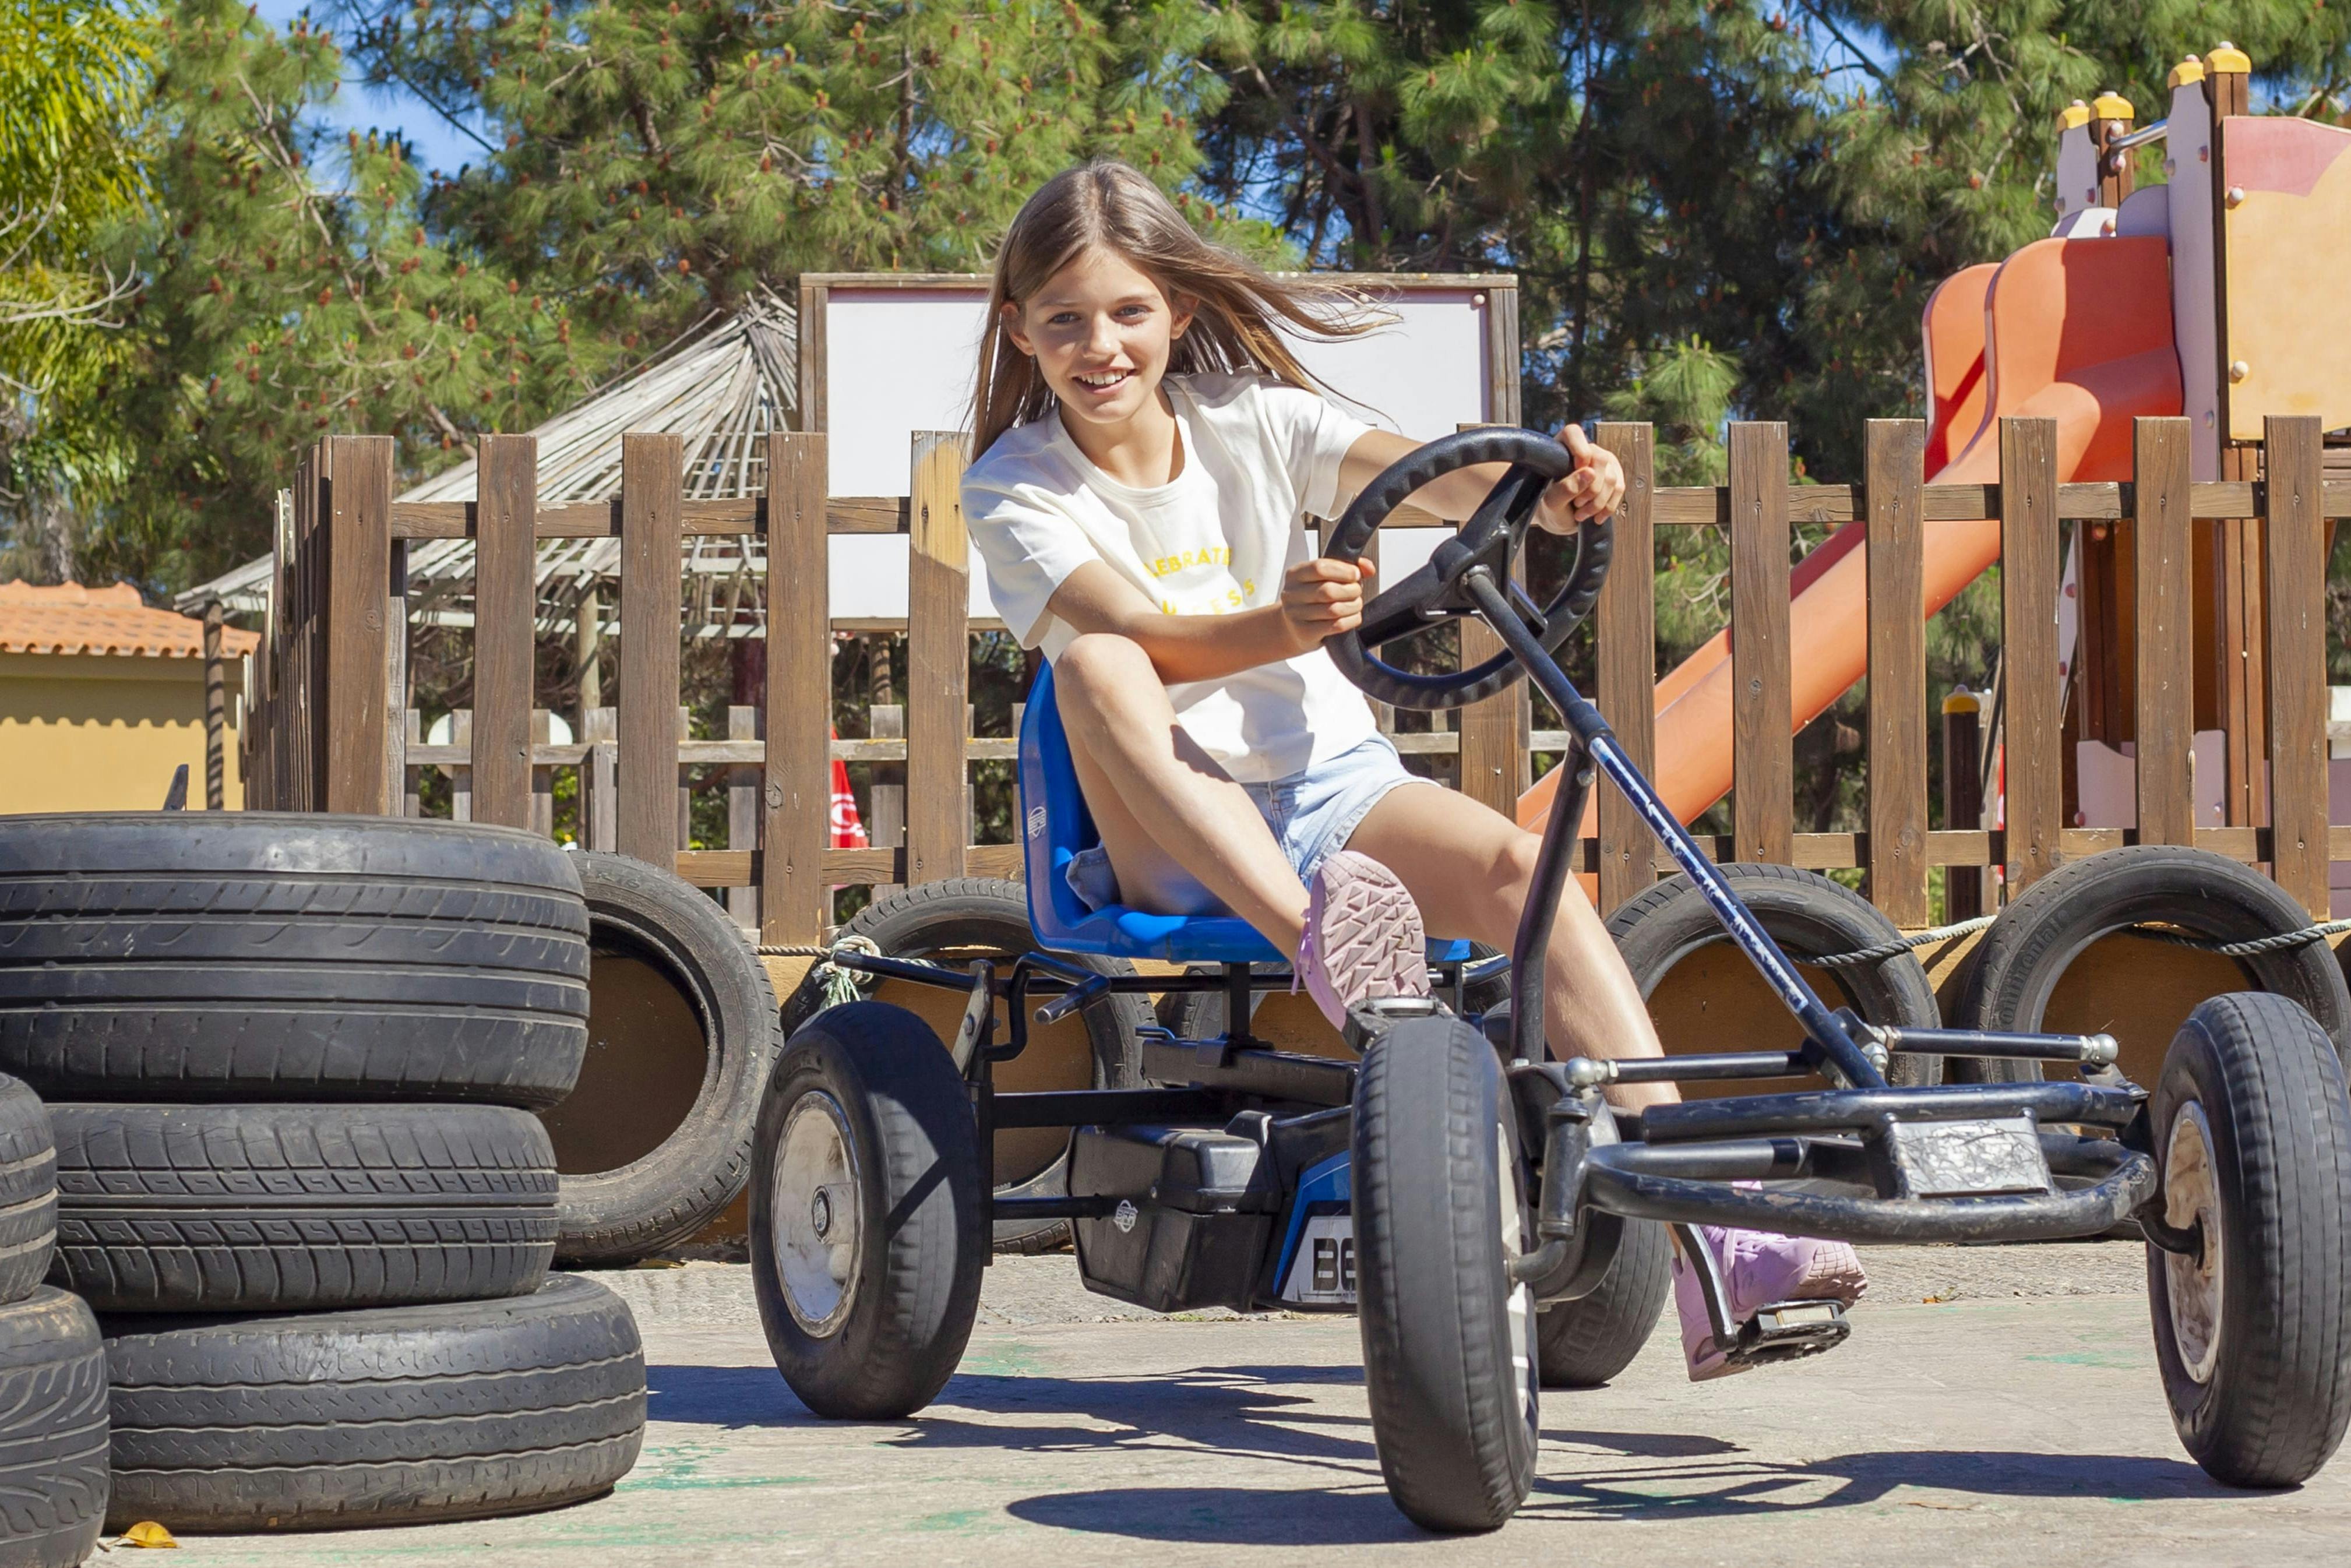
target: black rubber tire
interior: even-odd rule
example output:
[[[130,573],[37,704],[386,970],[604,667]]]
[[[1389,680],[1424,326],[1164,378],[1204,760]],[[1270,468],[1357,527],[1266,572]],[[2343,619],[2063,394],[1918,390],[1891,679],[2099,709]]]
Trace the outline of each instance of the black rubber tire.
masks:
[[[618,953],[655,966],[688,998],[701,1021],[705,1054],[702,1087],[683,1118],[654,1150],[611,1170],[564,1170],[560,1190],[559,1258],[586,1261],[633,1261],[695,1235],[742,1192],[749,1175],[751,1134],[760,1097],[783,1040],[772,987],[748,940],[716,900],[675,876],[626,856],[582,852],[574,856],[589,915],[591,954]],[[598,1105],[600,1081],[615,1064],[600,1052],[591,994],[590,1040],[579,1087],[565,1103],[543,1113],[560,1147],[567,1118]]]
[[[1370,1043],[1359,1075],[1353,1124],[1351,1172],[1360,1325],[1374,1436],[1389,1493],[1405,1515],[1433,1531],[1490,1531],[1507,1521],[1531,1490],[1541,1428],[1531,1291],[1508,1281],[1512,1228],[1531,1240],[1524,1163],[1518,1153],[1516,1118],[1494,1051],[1460,1019],[1442,1015],[1403,1019]]]
[[[528,1294],[544,1281],[555,1247],[557,1177],[546,1131],[527,1111],[484,1105],[373,1106],[60,1104],[50,1107],[57,1138],[58,1239],[49,1280],[83,1296],[99,1312],[254,1312],[378,1306]]]
[[[49,1101],[480,1101],[536,1108],[569,1092],[585,1044],[587,924],[570,860],[548,840],[522,831],[441,822],[289,813],[162,813],[0,818],[0,1063]]]
[[[113,1439],[112,1529],[152,1518],[186,1533],[307,1531],[424,1523],[532,1511],[603,1494],[635,1464],[645,1422],[646,1384],[642,1340],[627,1306],[607,1288],[580,1276],[556,1275],[533,1293],[495,1301],[335,1312],[206,1320],[113,1319],[106,1323]]]
[[[1671,1284],[1671,1246],[1667,1227],[1656,1221],[1625,1220],[1617,1253],[1597,1286],[1589,1295],[1541,1308],[1537,1320],[1537,1347],[1543,1388],[1592,1388],[1606,1384],[1631,1364],[1657,1326]]]
[[[1799,961],[1846,953],[1899,939],[1900,930],[1862,896],[1816,873],[1779,864],[1736,862],[1717,869],[1788,957]],[[1645,998],[1676,965],[1702,946],[1730,940],[1700,889],[1685,874],[1676,874],[1622,904],[1605,923]],[[1935,993],[1917,956],[1908,951],[1872,965],[1834,969],[1857,1014],[1871,1023],[1931,1029],[1940,1022]],[[1898,1085],[1937,1082],[1944,1065],[1942,1058],[1896,1057],[1887,1077]],[[1823,998],[1833,1009],[1842,1004],[1832,995]]]
[[[57,1220],[56,1156],[49,1116],[38,1097],[19,1080],[0,1073],[0,1305],[21,1301],[40,1285],[48,1270]]]
[[[987,1247],[982,1229],[977,1128],[967,1091],[944,1044],[918,1016],[886,1003],[861,1002],[825,1010],[804,1025],[788,1045],[763,1103],[756,1136],[750,1216],[751,1276],[766,1336],[781,1374],[803,1404],[820,1417],[870,1421],[903,1418],[935,1398],[959,1362],[976,1318]],[[846,1286],[834,1302],[805,1301],[814,1319],[803,1322],[783,1273],[825,1235],[799,1223],[813,1199],[783,1190],[797,1166],[787,1158],[787,1133],[820,1143],[828,1135],[846,1153],[857,1226],[833,1283]],[[797,1124],[814,1116],[807,1134]]]
[[[2196,936],[2235,942],[2303,930],[2310,921],[2296,900],[2248,867],[2214,852],[2179,846],[2138,845],[2113,849],[2064,863],[2032,884],[2004,908],[1976,948],[1960,1011],[1961,1027],[2031,1032],[2040,1030],[2050,999],[2073,960],[2100,937],[2142,923],[2163,923]],[[2301,1006],[2327,1034],[2339,1056],[2351,1048],[2351,996],[2339,963],[2325,941],[2317,941],[2238,961],[2249,989],[2280,995]],[[2037,1064],[2026,1062],[2022,1076],[2038,1077]]]
[[[890,956],[956,963],[992,956],[1006,970],[1012,960],[1040,946],[1029,924],[1023,884],[1004,879],[965,877],[906,885],[866,905],[838,934],[867,937]],[[1128,1088],[1141,1084],[1139,1028],[1155,1021],[1147,998],[1135,995],[1105,997],[1084,1009],[1081,1018],[1092,1055],[1092,1082],[1059,1087]],[[1061,1249],[1070,1242],[1070,1226],[1063,1220],[1008,1220],[995,1225],[994,1246],[998,1252],[1031,1254]],[[1059,1159],[1025,1179],[998,1186],[998,1197],[1065,1196],[1067,1189],[1067,1151]],[[799,987],[783,1014],[786,1033],[794,1032],[822,1007],[821,987],[812,979]],[[1125,959],[1081,955],[1061,955],[1067,961],[1099,974],[1127,977],[1136,972]],[[1006,1070],[998,1069],[999,1088]]]
[[[99,1325],[86,1304],[65,1291],[44,1288],[0,1309],[0,1568],[72,1568],[95,1551],[106,1514],[109,1493],[108,1385]]]
[[[2151,1124],[2173,1223],[2186,1225],[2191,1215],[2183,1204],[2198,1188],[2217,1201],[2191,1204],[2218,1232],[2218,1330],[2205,1330],[2193,1347],[2204,1376],[2194,1375],[2173,1304],[2180,1280],[2193,1295],[2199,1265],[2148,1246],[2149,1299],[2159,1364],[2176,1429],[2197,1464],[2226,1485],[2265,1488],[2298,1485],[2327,1463],[2351,1423],[2351,1113],[2343,1068],[2328,1036],[2297,1004],[2273,993],[2214,997],[2197,1007],[2170,1045],[2151,1103]],[[2200,1144],[2210,1180],[2190,1182],[2181,1153]],[[2204,1127],[2184,1139],[2174,1129],[2192,1107],[2202,1112]]]

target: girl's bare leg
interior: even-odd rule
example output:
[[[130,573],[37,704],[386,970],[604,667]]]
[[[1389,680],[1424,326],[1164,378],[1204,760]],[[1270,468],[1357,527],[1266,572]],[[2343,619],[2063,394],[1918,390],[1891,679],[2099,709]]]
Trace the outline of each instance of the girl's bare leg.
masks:
[[[1228,912],[1239,915],[1285,952],[1295,952],[1302,933],[1308,894],[1249,794],[1181,731],[1156,671],[1139,644],[1114,634],[1089,633],[1076,638],[1054,663],[1055,692],[1081,788],[1119,883],[1122,900],[1138,909],[1182,915]]]
[[[1411,891],[1430,933],[1484,942],[1508,953],[1531,885],[1540,839],[1484,805],[1450,789],[1404,785],[1384,797],[1356,828],[1346,845],[1386,864]],[[1555,1055],[1619,1059],[1655,1058],[1663,1052],[1642,997],[1581,885],[1570,877],[1551,936],[1545,974],[1546,1032]],[[1626,1109],[1678,1101],[1672,1084],[1620,1085],[1608,1092],[1611,1103]]]

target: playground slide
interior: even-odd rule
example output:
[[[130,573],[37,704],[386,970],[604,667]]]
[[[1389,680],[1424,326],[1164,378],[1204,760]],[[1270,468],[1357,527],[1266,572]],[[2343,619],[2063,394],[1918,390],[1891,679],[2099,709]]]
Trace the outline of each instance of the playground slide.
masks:
[[[2135,416],[2178,414],[2183,405],[2166,242],[2159,236],[2036,241],[2001,264],[1970,267],[1946,282],[1930,299],[1924,322],[1933,417],[1927,446],[1930,483],[1993,483],[1999,478],[1999,418],[2011,415],[2055,419],[2061,482],[2127,478]],[[1865,526],[1855,522],[1837,530],[1792,571],[1791,640],[1793,720],[1798,730],[1828,708],[1865,674],[1866,658]],[[1679,821],[1693,821],[1732,788],[1730,636],[1726,630],[1685,660],[1656,688],[1656,752],[1651,777]],[[1925,610],[1931,616],[1999,559],[2001,528],[1995,519],[1927,524]],[[1547,818],[1558,779],[1554,771],[1520,798],[1520,824],[1538,831]],[[1593,832],[1596,806],[1587,808],[1584,833]]]

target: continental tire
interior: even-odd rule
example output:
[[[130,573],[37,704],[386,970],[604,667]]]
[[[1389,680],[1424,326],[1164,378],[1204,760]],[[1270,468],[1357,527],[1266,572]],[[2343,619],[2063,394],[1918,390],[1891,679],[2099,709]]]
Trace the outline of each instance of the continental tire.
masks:
[[[2245,866],[2210,852],[2176,846],[2143,845],[2113,849],[2063,864],[2032,884],[2002,911],[1976,950],[1961,1014],[1963,1028],[2037,1032],[2060,980],[2076,957],[2102,936],[2144,923],[2158,923],[2196,937],[2238,942],[2297,931],[2311,924],[2297,901]],[[2300,1006],[2328,1036],[2339,1056],[2351,1047],[2351,999],[2339,962],[2325,942],[2316,941],[2237,961],[2249,988],[2282,996]]]
[[[750,1139],[761,1092],[782,1040],[772,988],[744,935],[713,898],[666,872],[621,855],[574,854],[589,914],[590,958],[590,1046],[578,1085],[562,1104],[544,1113],[561,1173],[559,1256],[571,1260],[632,1261],[694,1235],[739,1195],[748,1176]]]
[[[2317,1472],[2339,1447],[2351,1416],[2351,1106],[2335,1045],[2299,1006],[2277,995],[2252,993],[2217,997],[2199,1004],[2171,1042],[2149,1109],[2168,1223],[2200,1229],[2203,1246],[2195,1256],[2147,1249],[2150,1311],[2167,1399],[2182,1444],[2206,1471],[2227,1485],[2269,1488],[2297,1485]]]
[[[1509,1268],[1531,1240],[1526,1174],[1516,1143],[1516,1116],[1493,1050],[1477,1031],[1448,1015],[1401,1019],[1370,1044],[1363,1061],[1354,1103],[1351,1167],[1360,1328],[1375,1447],[1391,1497],[1410,1519],[1434,1531],[1489,1531],[1505,1523],[1531,1490],[1539,1435],[1539,1385],[1531,1291],[1510,1280]]]
[[[752,1281],[766,1336],[780,1373],[805,1406],[820,1417],[872,1421],[898,1419],[928,1405],[955,1371],[974,1324],[987,1248],[978,1213],[981,1190],[976,1124],[963,1082],[934,1030],[914,1014],[883,1002],[860,1002],[821,1011],[792,1038],[768,1087],[758,1119],[749,1211]]]
[[[590,1279],[557,1275],[532,1294],[496,1301],[308,1314],[201,1320],[110,1319],[105,1348],[113,1427],[112,1529],[153,1518],[182,1532],[304,1531],[424,1523],[527,1511],[582,1500],[606,1492],[636,1461],[645,1420],[646,1387],[642,1340],[626,1305]]]
[[[43,1287],[21,1301],[0,1307],[0,1568],[71,1568],[96,1549],[109,1502],[109,1431],[106,1369],[98,1324],[87,1305],[66,1292]]]
[[[47,1270],[56,1227],[56,1161],[49,1117],[38,1098],[20,1081],[0,1074],[0,1306],[25,1299],[40,1284]]]
[[[1799,962],[1853,952],[1899,939],[1901,932],[1862,896],[1815,873],[1773,863],[1730,863],[1717,869],[1787,956]],[[1730,940],[1706,898],[1687,874],[1676,874],[1624,904],[1607,918],[1606,926],[1646,998],[1674,967],[1701,947]],[[1830,1008],[1850,1004],[1867,1022],[1930,1029],[1940,1021],[1934,992],[1917,958],[1907,951],[1873,964],[1832,970],[1844,996],[1823,996]],[[1936,1082],[1942,1064],[1940,1058],[1898,1057],[1888,1074],[1896,1083]]]
[[[0,1065],[53,1101],[483,1101],[536,1109],[569,1093],[585,1046],[587,918],[570,861],[549,841],[517,830],[344,816],[173,812],[0,818]]]
[[[544,1281],[555,1247],[557,1176],[546,1132],[528,1113],[499,1106],[62,1105],[51,1106],[58,1149],[58,1244],[49,1278],[106,1312],[233,1312],[309,1310],[496,1297],[531,1292]]]
[[[889,956],[963,966],[977,958],[994,959],[1001,969],[1037,946],[1020,883],[967,876],[905,886],[869,904],[839,934],[869,938]],[[1084,1009],[1079,1019],[1032,1030],[1030,1051],[995,1070],[997,1091],[1134,1087],[1141,1083],[1139,1027],[1154,1021],[1147,999],[1140,996],[1108,996]],[[996,1149],[999,1197],[1064,1196],[1067,1178],[1067,1138],[1040,1128],[998,1133]],[[952,992],[888,982],[880,996],[919,1011],[943,1039],[949,1039],[965,999]],[[998,1251],[1032,1253],[1056,1249],[1069,1241],[1068,1222],[1058,1220],[1002,1221],[995,1227],[994,1246]],[[804,982],[785,1010],[786,1034],[793,1032],[821,1007],[821,986]],[[1061,954],[1067,961],[1102,975],[1132,976],[1133,966],[1122,958]],[[1081,1051],[1055,1052],[1059,1038],[1083,1030]],[[999,1006],[998,1040],[1004,1040],[1009,1015]]]

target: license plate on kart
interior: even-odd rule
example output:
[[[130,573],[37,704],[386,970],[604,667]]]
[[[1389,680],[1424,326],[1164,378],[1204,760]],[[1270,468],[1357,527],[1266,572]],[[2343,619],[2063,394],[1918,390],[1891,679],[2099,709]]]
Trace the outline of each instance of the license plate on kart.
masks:
[[[1904,1197],[1941,1197],[2050,1192],[2052,1179],[2034,1122],[2028,1116],[1965,1121],[1896,1122],[1887,1130],[1887,1148]]]
[[[1313,1214],[1303,1221],[1292,1262],[1280,1289],[1281,1301],[1302,1306],[1353,1306],[1356,1302],[1355,1255],[1351,1212]]]

